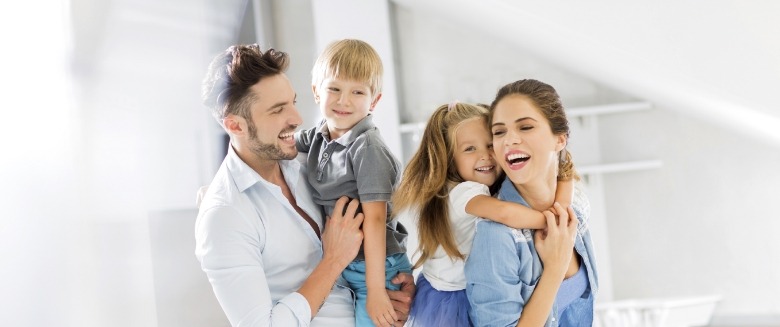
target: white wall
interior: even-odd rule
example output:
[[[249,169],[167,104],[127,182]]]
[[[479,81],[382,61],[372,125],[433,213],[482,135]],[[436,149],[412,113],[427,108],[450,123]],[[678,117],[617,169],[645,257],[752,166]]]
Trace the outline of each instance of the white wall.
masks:
[[[9,285],[1,287],[0,326],[157,326],[150,254],[148,222],[150,210],[193,208],[196,189],[210,180],[217,158],[210,159],[209,116],[200,102],[200,85],[210,58],[232,41],[239,2],[184,1],[180,4],[115,0],[110,2],[79,0],[0,10],[6,23],[6,13],[15,18],[1,30],[16,35],[9,47],[13,56],[2,60],[15,69],[3,77],[3,97],[11,101],[7,108],[14,118],[4,119],[2,142],[4,151],[2,207],[7,209],[0,225],[0,250],[4,261],[1,278]]]
[[[780,177],[777,171],[780,153],[775,145],[758,142],[740,133],[734,133],[690,117],[661,108],[652,111],[625,116],[608,117],[602,121],[602,144],[605,157],[655,156],[664,161],[663,168],[639,173],[610,175],[605,178],[611,249],[616,296],[621,297],[723,294],[723,300],[715,314],[721,316],[780,316],[780,302],[776,299],[780,286],[776,281],[780,273],[780,243],[775,232],[780,228],[780,216],[774,208]],[[743,325],[749,322],[751,318],[744,318]]]

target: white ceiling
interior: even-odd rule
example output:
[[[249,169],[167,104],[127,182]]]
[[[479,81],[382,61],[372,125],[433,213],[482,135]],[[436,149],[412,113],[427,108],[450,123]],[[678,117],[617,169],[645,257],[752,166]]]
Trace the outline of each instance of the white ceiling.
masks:
[[[664,108],[696,116],[780,146],[780,112],[776,95],[780,92],[780,13],[780,2],[774,1],[643,1],[574,1],[450,0],[392,0],[398,5],[410,10],[438,16],[482,31],[499,42],[507,42],[569,70],[616,89],[653,102]]]
[[[482,32],[497,42],[504,42],[606,86],[652,102],[662,108],[696,116],[780,146],[780,110],[776,96],[780,87],[780,22],[780,2],[772,0],[742,1],[730,0],[696,1],[610,1],[424,0],[391,0],[407,9],[450,20]],[[136,1],[118,0],[96,7],[96,0],[72,0],[76,49],[75,58],[84,58],[78,66],[116,73],[138,73],[139,68],[151,72],[168,71],[174,74],[202,74],[192,67],[203,67],[210,54],[235,36],[246,1],[237,0],[215,3],[204,0],[191,2],[181,10],[149,0]],[[196,55],[180,56],[183,47],[189,47]],[[145,65],[126,65],[141,60]]]

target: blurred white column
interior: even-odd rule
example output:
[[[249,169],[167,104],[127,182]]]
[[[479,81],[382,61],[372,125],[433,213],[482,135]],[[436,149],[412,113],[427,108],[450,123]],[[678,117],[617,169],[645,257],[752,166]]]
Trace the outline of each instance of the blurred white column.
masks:
[[[312,1],[316,49],[318,53],[329,43],[336,40],[348,38],[360,39],[370,44],[379,54],[382,59],[384,67],[383,95],[374,113],[374,122],[380,127],[381,133],[388,146],[398,158],[402,158],[401,141],[399,126],[399,108],[400,104],[398,90],[396,86],[396,64],[392,34],[389,3],[385,1],[341,0],[330,0],[328,1]]]

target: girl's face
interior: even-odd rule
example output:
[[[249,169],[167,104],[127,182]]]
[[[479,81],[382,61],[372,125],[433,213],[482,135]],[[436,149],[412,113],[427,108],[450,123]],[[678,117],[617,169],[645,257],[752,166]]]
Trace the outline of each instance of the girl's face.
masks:
[[[454,155],[454,160],[457,171],[461,178],[467,181],[478,182],[490,186],[495,182],[499,175],[499,171],[496,166],[492,146],[492,142],[490,133],[483,118],[476,118],[461,122],[456,129]]]
[[[524,184],[534,181],[554,181],[557,175],[558,159],[558,152],[566,145],[566,139],[564,135],[554,135],[547,119],[530,99],[523,95],[513,94],[505,97],[498,102],[494,110],[491,127],[495,156],[498,163],[514,184]]]

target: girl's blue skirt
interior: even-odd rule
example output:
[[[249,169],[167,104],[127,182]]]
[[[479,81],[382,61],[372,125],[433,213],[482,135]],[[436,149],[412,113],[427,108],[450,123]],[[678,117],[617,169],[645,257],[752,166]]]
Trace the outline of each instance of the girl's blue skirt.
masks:
[[[468,314],[470,307],[465,290],[451,291],[439,291],[433,288],[421,272],[418,277],[415,296],[412,304],[409,318],[405,326],[412,327],[472,327]]]

